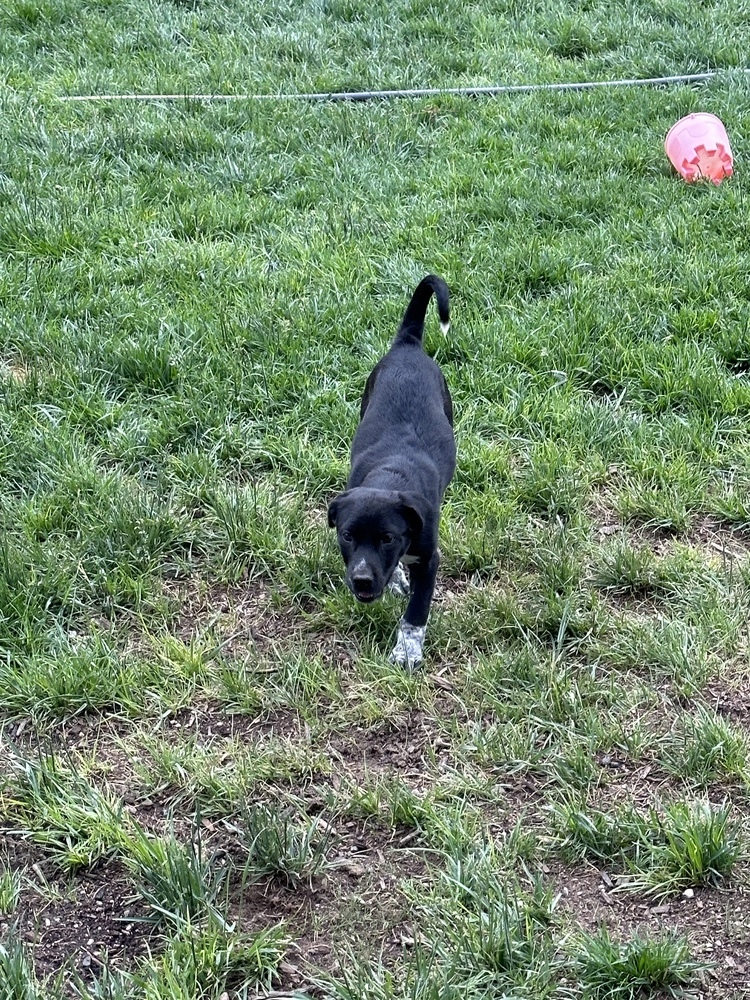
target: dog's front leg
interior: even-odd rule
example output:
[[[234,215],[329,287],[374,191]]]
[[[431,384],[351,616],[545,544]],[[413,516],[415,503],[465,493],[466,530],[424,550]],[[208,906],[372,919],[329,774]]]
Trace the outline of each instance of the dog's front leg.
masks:
[[[423,657],[423,646],[439,561],[439,553],[435,552],[427,563],[419,561],[410,565],[411,596],[404,617],[400,623],[395,647],[390,657],[391,661],[412,670],[419,666]]]

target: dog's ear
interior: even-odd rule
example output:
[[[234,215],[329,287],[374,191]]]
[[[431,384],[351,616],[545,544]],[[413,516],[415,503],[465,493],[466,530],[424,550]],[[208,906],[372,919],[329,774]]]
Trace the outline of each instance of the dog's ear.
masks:
[[[406,520],[414,537],[421,532],[428,513],[428,508],[424,498],[418,494],[412,493],[401,493],[399,496],[401,503],[399,510]]]
[[[328,508],[328,524],[331,529],[336,526],[339,511],[342,501],[348,496],[348,491],[338,495],[330,504]]]

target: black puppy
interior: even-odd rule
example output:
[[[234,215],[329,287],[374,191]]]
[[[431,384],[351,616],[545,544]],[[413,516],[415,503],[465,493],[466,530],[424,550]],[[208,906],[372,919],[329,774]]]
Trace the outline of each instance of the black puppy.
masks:
[[[456,456],[451,398],[443,375],[436,363],[423,351],[422,340],[425,315],[430,296],[435,293],[442,330],[447,333],[449,322],[449,291],[443,279],[428,274],[416,288],[391,347],[369,375],[360,409],[360,421],[351,446],[352,464],[346,491],[333,500],[328,511],[329,526],[337,528],[339,546],[346,566],[346,583],[356,598],[366,604],[379,598],[387,584],[395,587],[407,581],[401,563],[409,567],[411,594],[390,660],[413,669],[422,659],[422,648],[439,561],[438,532],[441,500],[455,470]]]

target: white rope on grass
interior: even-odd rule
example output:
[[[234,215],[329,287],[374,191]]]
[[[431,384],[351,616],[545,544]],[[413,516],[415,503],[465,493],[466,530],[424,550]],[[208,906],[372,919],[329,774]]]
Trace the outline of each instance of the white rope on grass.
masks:
[[[718,76],[721,71],[715,71],[658,77],[594,81],[469,87],[340,92],[260,94],[134,94],[59,95],[62,102],[169,101],[344,101],[350,102],[388,99],[455,95],[460,96],[487,96],[545,91],[580,91],[598,88],[637,86],[654,86],[705,81]],[[738,71],[746,75],[750,73],[750,67]]]

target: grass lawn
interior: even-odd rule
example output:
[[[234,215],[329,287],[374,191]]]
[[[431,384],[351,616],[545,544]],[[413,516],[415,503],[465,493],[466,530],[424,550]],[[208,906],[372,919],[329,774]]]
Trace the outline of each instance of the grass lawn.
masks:
[[[749,5],[743,0],[613,2],[372,0],[7,0],[0,10],[0,635],[0,1000],[230,1000],[270,992],[339,1000],[623,1000],[750,997],[750,218],[744,166],[750,156]],[[344,483],[364,378],[389,343],[416,282],[433,270],[452,287],[452,330],[443,337],[431,306],[424,340],[446,373],[457,413],[458,470],[446,498],[441,535],[443,559],[421,672],[410,676],[387,662],[402,605],[394,596],[364,608],[349,596],[325,508]],[[64,104],[60,95],[91,93],[260,93],[587,80],[722,69],[706,86],[342,104],[286,101]],[[721,186],[683,184],[661,145],[671,123],[694,109],[719,114],[732,140],[737,173]]]

